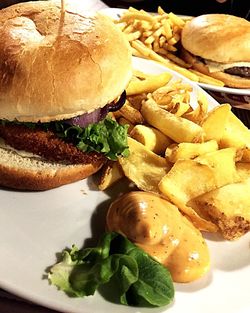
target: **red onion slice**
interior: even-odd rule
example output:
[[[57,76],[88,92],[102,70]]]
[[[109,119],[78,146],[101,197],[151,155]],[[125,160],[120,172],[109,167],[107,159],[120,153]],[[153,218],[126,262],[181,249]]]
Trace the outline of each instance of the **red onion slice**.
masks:
[[[108,111],[110,112],[114,112],[120,109],[124,104],[126,100],[126,91],[124,90],[119,99],[117,102],[114,102],[114,101],[107,105],[108,107]]]
[[[79,126],[83,128],[88,126],[90,124],[97,123],[105,118],[108,113],[109,112],[113,112],[119,110],[124,104],[126,100],[126,92],[124,91],[117,102],[112,102],[104,107],[102,108],[97,109],[90,113],[86,113],[64,121],[66,123],[72,126]]]

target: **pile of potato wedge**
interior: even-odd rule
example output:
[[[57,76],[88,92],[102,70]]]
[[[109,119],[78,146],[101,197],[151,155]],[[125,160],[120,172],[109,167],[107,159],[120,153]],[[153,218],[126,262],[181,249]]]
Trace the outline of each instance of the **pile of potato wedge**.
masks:
[[[123,108],[116,112],[114,117],[119,123],[128,125],[130,155],[126,158],[120,158],[118,162],[110,162],[103,166],[99,189],[103,191],[125,176],[135,184],[139,190],[156,193],[167,199],[178,207],[181,212],[192,221],[195,226],[202,231],[215,232],[219,231],[223,237],[230,240],[238,238],[250,230],[250,131],[231,111],[230,104],[223,104],[210,110],[208,100],[203,92],[197,95],[197,103],[195,107],[190,102],[190,95],[192,91],[192,86],[179,80],[173,80],[171,74],[166,72],[158,75],[150,75],[135,71],[134,77],[127,89],[127,101]]]

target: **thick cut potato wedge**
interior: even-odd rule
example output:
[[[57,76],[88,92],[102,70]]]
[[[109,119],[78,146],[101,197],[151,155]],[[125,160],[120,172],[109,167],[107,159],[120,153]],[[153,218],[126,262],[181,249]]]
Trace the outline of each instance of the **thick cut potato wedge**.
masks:
[[[150,150],[157,154],[162,155],[165,151],[168,146],[172,143],[172,140],[158,130],[154,128],[143,125],[136,125],[133,129],[130,134],[130,136],[144,145]]]
[[[230,111],[228,120],[221,139],[219,144],[221,148],[230,147],[235,147],[240,148],[245,147],[250,148],[250,131],[235,115],[231,112]]]
[[[194,158],[204,154],[218,150],[218,145],[216,141],[215,140],[211,140],[203,143],[181,143],[177,145],[171,145],[166,149],[165,156],[167,160],[173,163],[180,159],[194,159]]]
[[[169,198],[172,202],[178,206],[180,203],[187,204],[192,199],[200,195],[230,183],[239,182],[241,179],[237,172],[234,159],[235,159],[236,149],[228,148],[205,154],[193,160],[178,160],[171,169],[161,181],[159,185],[160,191]]]
[[[121,166],[126,177],[128,177],[140,190],[154,192],[159,194],[159,190],[158,185],[160,181],[166,174],[170,170],[171,166],[166,160],[165,158],[159,156],[151,151],[142,144],[131,138],[128,138],[128,143],[130,151],[129,157],[123,158],[119,158],[119,162]]]
[[[173,76],[169,73],[166,72],[158,75],[152,75],[147,77],[143,80],[132,80],[126,90],[126,92],[128,96],[145,93],[152,92],[168,83],[172,77]]]
[[[207,116],[204,120],[202,124],[202,127],[204,131],[205,135],[205,140],[210,140],[214,139],[219,143],[224,133],[229,116],[231,108],[229,104],[224,104],[215,108],[209,112]]]
[[[112,162],[110,161],[104,165],[101,171],[101,176],[100,181],[98,185],[98,188],[101,190],[105,190],[111,186],[123,177],[124,177],[124,174],[118,162]]]
[[[209,192],[194,199],[198,207],[199,207],[209,215],[211,220],[218,226],[222,234],[225,238],[230,240],[235,239],[243,235],[250,230],[250,198],[249,194],[250,188],[250,177],[248,179],[242,182],[227,185]]]
[[[146,101],[146,102],[142,104],[141,112],[146,121],[151,125],[158,129],[164,134],[170,138],[178,143],[183,142],[189,142],[200,141],[203,135],[203,131],[201,127],[193,122],[188,120],[181,117],[176,116],[173,114],[159,107],[157,103],[151,98]]]

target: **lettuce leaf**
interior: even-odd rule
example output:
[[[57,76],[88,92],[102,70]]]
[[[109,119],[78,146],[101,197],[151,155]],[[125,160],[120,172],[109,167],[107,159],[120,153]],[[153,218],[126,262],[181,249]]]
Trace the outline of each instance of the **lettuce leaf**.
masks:
[[[96,247],[79,250],[75,246],[69,251],[64,250],[62,253],[62,261],[51,267],[48,277],[51,284],[55,285],[61,290],[65,291],[69,296],[82,297],[94,294],[97,289],[110,301],[119,302],[125,305],[152,307],[164,306],[170,303],[174,297],[174,289],[172,279],[168,270],[142,250],[129,241],[128,239],[119,234],[113,232],[104,234]],[[112,291],[112,293],[106,291]]]
[[[91,124],[84,128],[77,126],[71,126],[63,121],[59,121],[46,123],[35,123],[9,122],[4,120],[0,120],[0,123],[3,125],[13,123],[13,124],[24,125],[27,127],[32,129],[39,128],[45,131],[53,131],[57,136],[65,141],[73,144],[80,150],[84,152],[90,152],[94,151],[97,152],[102,153],[109,159],[115,161],[120,156],[127,157],[129,154],[129,150],[127,140],[127,135],[128,125],[120,125],[115,121],[108,117],[98,123]]]

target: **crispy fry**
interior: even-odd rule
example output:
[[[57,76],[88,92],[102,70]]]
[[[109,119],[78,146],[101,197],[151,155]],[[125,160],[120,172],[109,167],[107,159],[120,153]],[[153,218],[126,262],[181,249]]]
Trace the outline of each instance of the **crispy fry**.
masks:
[[[213,220],[218,226],[224,238],[229,240],[233,240],[238,238],[246,233],[250,230],[250,209],[249,211],[250,203],[249,191],[250,189],[250,179],[249,178],[239,183],[232,183],[214,190],[202,195],[195,199],[196,205],[206,211]]]
[[[228,116],[222,137],[220,141],[220,147],[225,147],[250,148],[250,131],[234,114],[230,111],[228,115]]]
[[[170,168],[170,164],[163,158],[154,153],[148,149],[142,144],[131,138],[128,138],[128,142],[130,150],[130,155],[126,158],[120,158],[119,162],[125,174],[129,179],[135,183],[138,188],[144,191],[148,191],[152,192],[159,193],[158,185],[162,177],[168,172]]]
[[[209,112],[202,124],[202,127],[205,133],[205,139],[208,140],[214,139],[218,141],[219,143],[222,137],[223,136],[227,121],[228,120],[231,108],[229,104],[225,104],[220,106],[219,106]],[[216,125],[216,127],[213,126]]]
[[[107,162],[102,168],[101,176],[100,181],[98,186],[99,190],[105,190],[111,186],[123,177],[124,177],[124,174],[118,162]]]
[[[192,70],[194,69],[189,69],[192,73],[196,74],[199,78],[199,82],[207,84],[209,84],[223,87],[226,84],[220,80],[216,79],[212,77],[199,72],[200,71]]]
[[[133,95],[131,96],[127,96],[127,98],[132,107],[133,107],[138,110],[140,111],[141,110],[142,102],[143,101],[147,99],[147,94],[145,93],[141,93],[143,94]]]
[[[242,152],[243,152],[243,153],[241,161],[244,162],[250,162],[250,148],[244,148]]]
[[[201,139],[203,132],[202,128],[196,124],[192,122],[181,117],[178,117],[160,108],[157,104],[153,99],[148,99],[142,106],[141,112],[146,121],[151,125],[158,129],[167,136],[179,143],[182,142],[191,142]]]
[[[169,146],[166,150],[165,155],[168,161],[174,163],[181,159],[194,159],[194,158],[199,156],[200,155],[218,150],[218,145],[216,141],[217,140],[212,140],[202,143],[182,143]]]
[[[199,92],[198,95],[198,100],[197,98],[198,105],[195,109],[190,112],[185,113],[183,116],[183,117],[192,121],[200,125],[204,120],[208,113],[208,102],[206,97],[204,93],[203,92]]]
[[[129,8],[116,23],[118,24],[121,29],[126,35],[133,49],[132,50],[133,55],[150,59],[156,61],[169,68],[178,72],[191,80],[207,84],[210,84],[220,86],[224,86],[224,82],[206,75],[190,68],[191,66],[174,53],[179,50],[178,45],[181,39],[181,33],[185,23],[191,18],[183,18],[178,16],[172,12],[167,13],[160,7],[158,7],[158,14],[151,14],[142,10],[138,10],[133,8]]]
[[[174,24],[180,27],[181,29],[185,24],[185,23],[181,18],[174,14],[175,13],[170,12],[168,15],[168,16],[173,23]]]
[[[126,125],[130,126],[128,128],[128,134],[130,134],[134,127],[134,126],[130,121],[123,117],[120,117],[118,121],[120,125]]]
[[[172,143],[172,140],[158,130],[154,128],[143,125],[136,125],[130,134],[130,136],[144,145],[150,150],[159,155],[163,154],[168,146]]]
[[[172,53],[168,52],[166,52],[165,55],[168,59],[172,61],[178,65],[185,68],[189,68],[191,66],[184,61]]]
[[[177,205],[179,205],[175,202],[181,202],[186,205],[190,200],[202,194],[231,183],[239,182],[241,179],[236,170],[235,159],[236,149],[228,148],[204,154],[192,160],[178,160],[160,183],[159,188],[164,195],[165,195]],[[197,185],[193,183],[197,181]]]
[[[179,66],[175,64],[164,58],[152,50],[146,47],[143,43],[138,40],[136,40],[131,42],[132,47],[139,51],[142,55],[143,57],[152,59],[152,60],[156,61],[170,69],[171,69],[194,81],[199,81],[199,77],[195,74],[186,69]]]
[[[126,102],[123,106],[119,111],[123,117],[134,125],[137,124],[142,124],[144,120],[144,119],[141,113],[137,110],[128,104],[128,101],[126,101]]]
[[[156,75],[152,75],[148,77],[147,77],[143,80],[135,81],[131,81],[129,85],[126,90],[127,96],[139,94],[152,92],[168,83],[172,76],[172,75],[166,72],[161,74]]]
[[[141,35],[142,34],[138,31],[134,31],[136,32],[132,32],[128,34],[126,34],[126,37],[128,41],[132,41],[138,39]]]
[[[137,20],[142,20],[146,21],[151,22],[153,23],[154,21],[154,17],[149,14],[144,14],[146,13],[145,11],[143,15],[141,10],[140,12],[136,13],[138,12],[128,12],[125,14],[121,16],[120,21],[121,22],[132,20],[139,19]]]
[[[176,116],[180,117],[184,114],[190,109],[190,105],[187,103],[182,102],[182,99],[181,101],[177,101],[175,105],[174,106],[173,110],[171,110],[171,114],[172,113]],[[173,103],[175,99],[176,101],[177,99],[176,97],[174,100],[173,98]],[[180,97],[183,99],[183,96]]]

